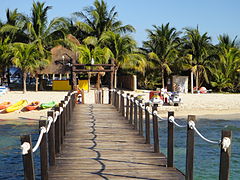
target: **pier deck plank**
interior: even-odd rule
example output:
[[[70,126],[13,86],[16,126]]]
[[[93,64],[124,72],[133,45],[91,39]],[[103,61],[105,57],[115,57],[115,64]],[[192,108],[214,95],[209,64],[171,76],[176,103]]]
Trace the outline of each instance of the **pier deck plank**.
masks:
[[[73,116],[67,131],[61,153],[57,157],[56,166],[50,168],[49,175],[49,179],[57,180],[80,179],[144,179],[181,180],[185,179],[181,172],[174,168],[166,168],[166,157],[160,153],[153,153],[153,149],[152,145],[145,144],[144,138],[138,135],[138,132],[129,124],[127,120],[118,113],[112,105],[103,105],[95,104],[93,105],[76,105],[73,114]]]

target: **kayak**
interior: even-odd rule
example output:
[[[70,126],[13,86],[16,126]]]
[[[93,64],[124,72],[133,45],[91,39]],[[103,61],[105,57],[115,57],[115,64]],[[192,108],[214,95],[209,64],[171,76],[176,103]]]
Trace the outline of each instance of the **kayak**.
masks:
[[[5,109],[11,105],[11,102],[4,102],[0,104],[0,110]]]
[[[20,101],[19,101],[16,103],[12,105],[7,108],[6,107],[6,112],[13,112],[17,110],[21,109],[27,105],[28,104],[27,100],[22,100]]]
[[[55,106],[56,105],[55,101],[53,101],[46,103],[42,103],[40,106],[42,109],[51,108]]]
[[[32,101],[34,102],[30,102],[32,103],[28,105],[27,104],[26,109],[30,111],[33,110],[37,109],[39,107],[40,103],[39,101]]]

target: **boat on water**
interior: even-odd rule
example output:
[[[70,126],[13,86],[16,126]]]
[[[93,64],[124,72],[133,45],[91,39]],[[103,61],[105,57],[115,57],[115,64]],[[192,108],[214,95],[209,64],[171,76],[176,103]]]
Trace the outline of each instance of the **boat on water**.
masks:
[[[11,104],[11,102],[2,102],[4,103],[0,103],[0,110],[2,110],[8,108]]]
[[[5,109],[7,110],[4,111],[9,112],[13,112],[17,110],[19,110],[26,106],[28,104],[27,100],[21,100],[16,103],[12,105]]]
[[[40,104],[40,101],[35,101],[31,102],[28,106],[27,104],[26,108],[28,111],[34,110],[38,108]]]
[[[49,108],[51,108],[55,106],[56,104],[56,102],[54,101],[53,101],[46,103],[42,103],[40,106],[40,108],[44,109]]]

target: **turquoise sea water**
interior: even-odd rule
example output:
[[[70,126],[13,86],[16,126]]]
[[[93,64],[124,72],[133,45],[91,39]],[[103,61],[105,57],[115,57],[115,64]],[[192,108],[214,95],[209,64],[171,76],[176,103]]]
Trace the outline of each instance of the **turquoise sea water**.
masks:
[[[14,121],[8,121],[0,120],[0,179],[19,180],[23,180],[23,174],[22,157],[20,147],[20,135],[28,134],[32,134],[33,144],[35,144],[38,132],[38,122],[29,120],[27,121],[18,120]],[[212,140],[219,140],[221,136],[221,129],[229,129],[233,131],[233,137],[231,163],[231,173],[230,180],[240,180],[240,175],[239,171],[240,167],[240,121],[218,120],[211,120],[203,119],[197,122],[196,126],[203,135]],[[206,142],[201,139],[196,134],[195,139],[195,147],[194,172],[195,180],[217,180],[219,171],[219,160],[220,149],[218,145],[213,145]],[[175,160],[174,165],[183,172],[185,172],[186,134],[186,128],[179,128],[175,127]],[[167,130],[167,122],[159,122],[160,148],[162,152],[166,154]],[[40,179],[39,172],[39,152],[37,151],[34,156],[37,179]],[[178,120],[178,124],[185,124],[184,120]]]

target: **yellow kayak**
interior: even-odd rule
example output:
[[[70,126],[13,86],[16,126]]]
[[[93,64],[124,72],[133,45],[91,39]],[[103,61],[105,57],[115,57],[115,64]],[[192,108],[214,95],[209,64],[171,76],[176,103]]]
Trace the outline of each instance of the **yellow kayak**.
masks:
[[[19,101],[16,103],[12,105],[7,108],[6,107],[6,112],[13,112],[17,110],[21,109],[27,105],[28,104],[27,100],[22,100],[20,101]]]

